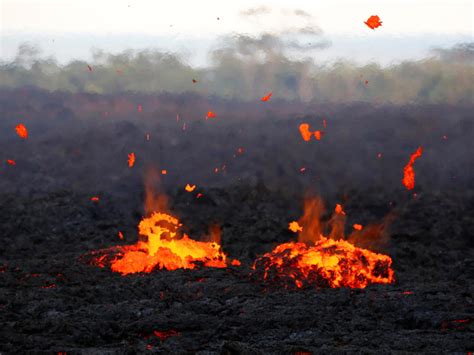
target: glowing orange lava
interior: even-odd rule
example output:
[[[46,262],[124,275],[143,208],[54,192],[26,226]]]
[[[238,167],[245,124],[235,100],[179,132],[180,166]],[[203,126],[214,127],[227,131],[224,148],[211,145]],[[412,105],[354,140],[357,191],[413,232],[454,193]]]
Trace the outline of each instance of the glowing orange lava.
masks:
[[[292,225],[302,227],[291,229],[298,232],[298,242],[289,242],[278,245],[270,252],[263,255],[255,261],[252,274],[264,280],[264,282],[299,288],[308,287],[328,287],[335,288],[340,287],[363,288],[373,283],[389,284],[394,282],[394,273],[391,267],[392,260],[389,256],[373,252],[369,250],[360,248],[344,238],[344,231],[345,216],[340,205],[326,224],[321,222],[320,217],[323,211],[322,201],[318,199],[306,200],[304,214],[300,221],[290,223],[290,230]],[[322,235],[327,226],[330,230],[329,236]],[[362,233],[360,230],[354,233]]]
[[[268,94],[261,98],[261,101],[264,102],[269,101],[272,95],[272,92],[269,92]]]
[[[379,16],[375,15],[371,15],[364,23],[370,28],[374,30],[376,28],[380,26],[382,26],[382,20],[381,22]]]
[[[128,165],[131,169],[134,166],[136,158],[135,155],[136,154],[132,152],[128,154]]]
[[[178,219],[166,213],[154,212],[151,216],[142,220],[139,225],[139,234],[145,237],[145,241],[138,241],[136,244],[123,247],[116,255],[116,257],[110,264],[112,271],[118,272],[124,275],[132,273],[145,272],[150,272],[156,269],[163,269],[174,270],[180,268],[193,269],[200,263],[205,266],[212,267],[226,267],[226,256],[221,250],[220,245],[215,242],[201,242],[190,239],[185,233],[180,240],[177,236],[177,231],[180,225]]]
[[[27,139],[28,137],[28,131],[25,125],[21,124],[18,124],[15,128],[16,132],[20,138]]]
[[[209,110],[206,116],[206,120],[212,118],[216,118],[216,114],[214,112],[210,111]]]
[[[179,268],[192,269],[201,266],[222,268],[226,267],[228,261],[220,246],[220,228],[212,225],[207,241],[197,241],[190,238],[185,234],[180,232],[181,224],[178,219],[170,214],[161,211],[166,210],[167,200],[165,196],[155,194],[148,179],[157,179],[158,174],[154,171],[152,176],[147,178],[145,209],[149,216],[142,219],[138,226],[139,240],[134,245],[116,246],[99,252],[93,263],[98,266],[103,267],[109,264],[112,271],[120,273],[124,275],[142,272],[151,272],[158,269],[174,270]],[[234,260],[228,262],[236,265]]]
[[[196,186],[197,185],[194,185],[186,184],[185,189],[185,191],[189,192],[193,192],[195,190]]]
[[[405,166],[403,171],[404,175],[402,181],[403,185],[409,190],[413,189],[415,184],[415,173],[413,167],[413,165],[416,159],[422,155],[422,147],[419,147],[415,153],[411,154],[410,159],[407,165]]]
[[[299,129],[301,135],[304,141],[310,141],[311,137],[314,135],[316,140],[321,140],[321,138],[324,133],[324,132],[317,130],[313,132],[311,132],[309,128],[310,128],[309,124],[305,123],[301,123],[303,124],[300,124]]]

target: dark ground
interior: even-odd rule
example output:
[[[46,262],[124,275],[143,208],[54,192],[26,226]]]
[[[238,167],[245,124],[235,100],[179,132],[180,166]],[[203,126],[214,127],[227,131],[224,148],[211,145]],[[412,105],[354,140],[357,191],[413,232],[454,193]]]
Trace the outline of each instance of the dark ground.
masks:
[[[196,97],[151,97],[125,96],[121,98],[50,93],[32,90],[0,93],[0,160],[15,159],[17,166],[2,165],[0,177],[0,352],[122,353],[127,352],[254,354],[311,352],[324,353],[355,351],[384,353],[393,352],[467,353],[474,350],[474,252],[474,172],[472,107],[422,106],[398,107],[372,107],[366,104],[314,106],[310,104],[273,102],[266,106],[208,100]],[[348,216],[347,225],[377,222],[390,213],[395,217],[390,229],[390,243],[377,249],[391,255],[397,284],[356,289],[289,290],[266,287],[248,276],[254,257],[295,236],[287,230],[287,223],[301,216],[303,196],[309,191],[323,196],[330,211],[336,202],[342,203]],[[143,175],[149,165],[170,171],[162,180],[162,188],[169,197],[171,211],[180,218],[189,234],[197,238],[205,234],[210,224],[221,224],[223,251],[243,262],[241,268],[164,271],[125,277],[88,264],[89,252],[118,244],[128,244],[137,241],[136,227],[143,214]],[[423,156],[415,163],[416,187],[413,192],[406,192],[400,182],[403,167],[419,144],[424,148]],[[320,142],[303,143],[296,127],[303,121],[320,128],[322,117],[328,120],[326,134]],[[30,130],[28,141],[20,141],[12,127],[22,121]],[[184,183],[196,183],[203,197],[199,199],[183,190]],[[130,170],[125,162],[129,151],[137,152],[137,165]],[[211,107],[221,120],[205,123],[203,116]],[[127,100],[144,105],[142,116],[138,114]],[[188,124],[185,132],[176,120],[176,111]],[[162,340],[152,332],[177,332]],[[105,107],[117,107],[106,119],[102,115]],[[225,165],[226,171],[214,174],[213,167]],[[232,157],[238,147],[244,147],[244,154]],[[123,242],[117,238],[119,229],[126,236]],[[144,133],[151,132],[151,142],[145,142]],[[100,196],[99,203],[90,202],[90,196]]]

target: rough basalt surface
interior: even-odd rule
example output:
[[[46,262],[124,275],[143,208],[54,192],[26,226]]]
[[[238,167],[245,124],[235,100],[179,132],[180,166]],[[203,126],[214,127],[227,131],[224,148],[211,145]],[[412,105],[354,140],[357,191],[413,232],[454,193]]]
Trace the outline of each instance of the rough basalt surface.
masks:
[[[464,353],[474,350],[474,250],[474,173],[472,107],[433,106],[373,107],[367,104],[321,106],[273,101],[263,109],[254,105],[183,96],[142,97],[132,94],[127,100],[144,105],[141,117],[135,112],[111,112],[105,119],[96,104],[106,107],[115,97],[24,91],[1,91],[0,101],[1,159],[16,159],[17,166],[1,165],[0,180],[0,353],[48,353],[121,354],[125,353],[270,354],[358,352],[389,353],[393,352]],[[322,218],[327,220],[335,203],[343,203],[347,216],[347,233],[355,222],[365,226],[391,216],[388,238],[365,246],[392,256],[396,282],[392,285],[372,285],[364,289],[286,289],[276,285],[263,284],[249,276],[254,258],[295,237],[288,229],[288,222],[301,217],[304,196],[310,191],[323,197],[329,210]],[[161,178],[162,192],[169,196],[169,210],[180,219],[187,234],[199,240],[213,223],[222,227],[222,247],[229,257],[241,260],[242,266],[223,269],[201,268],[124,276],[89,264],[92,252],[117,245],[134,244],[137,239],[137,226],[144,213],[143,178],[149,165],[169,172]],[[412,151],[422,144],[425,153],[415,162],[416,181],[414,190],[408,193],[401,184],[402,170]],[[329,124],[322,141],[304,142],[298,134],[298,124],[305,121],[316,127],[324,116]],[[28,141],[20,140],[12,129],[20,118],[29,130]],[[219,114],[217,121],[204,122],[203,113],[210,107]],[[136,152],[137,161],[133,170],[127,166],[127,153]],[[175,119],[177,110],[188,124],[185,132]],[[194,193],[184,192],[186,182],[198,185]],[[238,147],[244,147],[244,153],[233,158]],[[145,133],[151,132],[150,142],[145,141]],[[98,195],[99,202],[89,200]]]

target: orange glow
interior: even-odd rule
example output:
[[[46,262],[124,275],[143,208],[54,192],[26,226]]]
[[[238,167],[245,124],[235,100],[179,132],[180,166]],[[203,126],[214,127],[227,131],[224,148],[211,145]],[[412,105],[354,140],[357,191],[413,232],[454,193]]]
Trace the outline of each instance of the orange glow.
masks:
[[[132,152],[128,154],[128,165],[131,169],[134,166],[135,162],[135,154]]]
[[[382,26],[382,20],[381,22],[379,16],[375,15],[371,15],[364,23],[370,28],[374,30],[376,28],[380,26]]]
[[[91,197],[90,200],[94,202],[98,202],[100,200],[99,197],[95,196]]]
[[[211,227],[206,241],[197,241],[190,238],[185,234],[181,232],[182,225],[177,218],[166,212],[167,208],[167,198],[155,192],[154,188],[157,183],[157,175],[151,170],[147,175],[145,183],[146,190],[145,211],[149,216],[142,219],[138,226],[139,240],[133,245],[117,246],[105,250],[94,259],[94,264],[100,267],[110,265],[111,270],[124,275],[142,272],[148,273],[158,269],[174,270],[179,268],[194,269],[200,266],[223,268],[227,266],[227,259],[220,246],[220,228],[215,225]]]
[[[407,190],[410,190],[414,188],[415,184],[415,173],[413,167],[414,162],[417,158],[421,157],[422,153],[422,147],[419,147],[415,153],[411,154],[410,159],[407,165],[405,166],[403,171],[404,175],[402,181],[403,185],[405,186]]]
[[[196,186],[197,185],[194,185],[186,184],[185,189],[188,192],[193,192],[195,190]]]
[[[6,163],[13,166],[17,165],[16,164],[15,160],[9,159],[5,162],[8,162]]]
[[[289,230],[295,233],[303,231],[303,228],[295,221],[293,221],[289,223]]]
[[[335,213],[345,215],[345,213],[341,205],[340,204],[336,204],[335,211]]]
[[[144,241],[140,240],[135,244],[122,247],[116,247],[118,250],[110,263],[111,270],[122,274],[123,275],[141,272],[150,272],[157,269],[161,269],[174,270],[180,268],[193,269],[197,267],[197,263],[209,267],[217,267],[221,268],[226,267],[226,255],[222,252],[219,244],[215,242],[203,242],[192,240],[185,233],[180,239],[178,235],[180,224],[178,219],[168,214],[160,212],[153,212],[150,217],[142,219],[138,227],[140,236],[144,237]],[[104,261],[97,259],[97,264]],[[216,238],[216,236],[211,236],[211,238]]]
[[[162,176],[163,175],[167,175],[167,171],[168,170],[164,169],[162,170],[161,171]]]
[[[360,224],[354,224],[353,227],[355,230],[361,231],[363,228],[364,227]]]
[[[124,236],[122,232],[120,231],[119,230],[118,235],[119,239],[123,240],[124,238]]]
[[[216,114],[214,112],[210,111],[209,110],[206,116],[206,120],[212,118],[216,118]]]
[[[267,102],[266,101],[270,100],[271,96],[272,96],[272,92],[269,92],[268,94],[261,98],[262,103],[263,102]]]
[[[299,129],[301,135],[304,141],[310,141],[310,140],[314,133],[314,135],[316,140],[321,140],[321,138],[324,133],[324,132],[317,130],[313,132],[310,131],[309,124],[305,123],[301,123],[303,124],[300,124]]]
[[[316,199],[305,200],[304,216],[300,219],[301,229],[298,236],[298,242],[289,242],[278,245],[270,252],[258,258],[253,265],[253,275],[260,275],[264,282],[280,284],[286,287],[293,284],[295,288],[314,287],[328,287],[335,288],[339,287],[364,288],[372,283],[390,284],[394,282],[394,273],[391,267],[392,260],[389,256],[376,253],[366,249],[359,248],[345,239],[344,234],[344,217],[339,213],[337,207],[332,219],[325,224],[319,220],[324,210],[321,199]],[[323,234],[327,226],[331,229],[328,237]]]
[[[303,139],[303,140],[308,141],[311,139],[312,134],[309,130],[309,124],[305,123],[303,123],[299,125],[299,130]]]
[[[18,124],[15,128],[16,132],[20,138],[27,139],[28,137],[28,131],[25,125],[21,124]]]

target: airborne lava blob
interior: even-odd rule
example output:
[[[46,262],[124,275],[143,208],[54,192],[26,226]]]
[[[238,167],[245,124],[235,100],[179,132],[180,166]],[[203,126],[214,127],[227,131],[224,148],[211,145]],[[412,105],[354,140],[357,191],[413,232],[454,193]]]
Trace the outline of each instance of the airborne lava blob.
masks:
[[[265,282],[290,287],[302,288],[307,286],[335,288],[339,287],[364,288],[372,283],[390,284],[394,282],[394,273],[391,267],[392,259],[388,256],[357,247],[344,238],[343,230],[346,216],[341,208],[337,208],[328,223],[330,230],[328,236],[323,236],[324,225],[320,219],[323,207],[320,199],[314,199],[306,201],[304,215],[299,222],[299,230],[298,242],[289,242],[278,245],[270,252],[258,258],[253,265],[253,274]]]
[[[405,166],[403,171],[404,175],[402,181],[403,185],[405,186],[407,190],[411,190],[414,188],[415,184],[415,173],[413,168],[413,164],[414,164],[416,159],[422,156],[422,147],[419,147],[415,153],[411,154],[410,159],[406,166]]]

